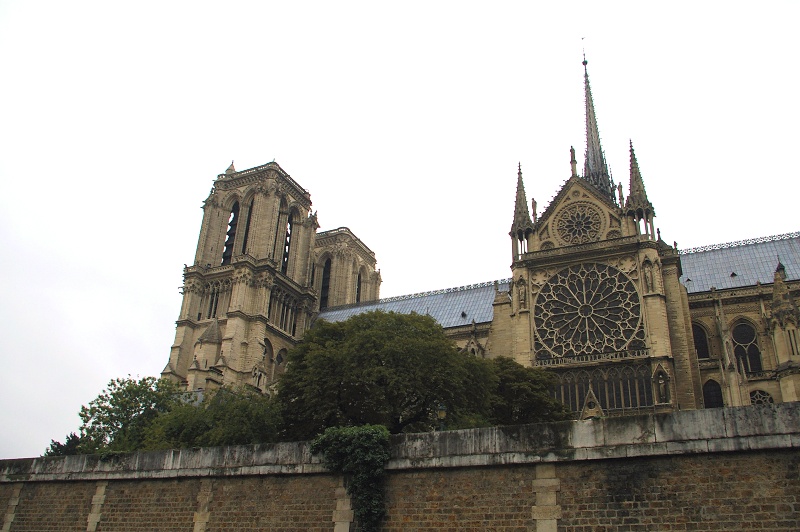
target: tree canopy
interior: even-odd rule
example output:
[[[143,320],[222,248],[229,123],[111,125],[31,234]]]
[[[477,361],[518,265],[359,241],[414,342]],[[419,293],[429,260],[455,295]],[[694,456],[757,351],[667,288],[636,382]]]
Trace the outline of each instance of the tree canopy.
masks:
[[[227,445],[311,439],[331,427],[382,425],[391,433],[539,422],[566,419],[569,412],[548,394],[553,377],[542,369],[526,368],[507,358],[482,359],[459,351],[437,322],[428,316],[377,311],[359,314],[339,323],[318,321],[297,346],[289,352],[287,369],[278,382],[276,397],[267,396],[247,387],[206,391],[202,398],[195,392],[181,392],[175,383],[150,377],[113,379],[95,399],[79,410],[82,423],[79,435],[70,434],[63,444],[52,440],[47,455]]]
[[[372,424],[386,426],[391,433],[431,430],[437,425],[437,410],[446,409],[449,417],[454,419],[476,413],[487,414],[489,406],[489,393],[493,385],[493,375],[486,367],[459,353],[451,340],[446,337],[440,325],[429,316],[376,311],[356,315],[345,321],[333,323],[319,321],[305,335],[303,340],[288,356],[287,370],[279,382],[278,393],[283,416],[285,437],[302,439],[312,438],[328,427]]]
[[[83,452],[95,452],[103,450],[116,451],[131,451],[143,448],[147,428],[159,415],[165,413],[182,400],[177,385],[168,380],[145,377],[138,380],[130,377],[111,380],[106,389],[87,405],[81,407],[79,415],[83,423],[80,430],[80,447]]]

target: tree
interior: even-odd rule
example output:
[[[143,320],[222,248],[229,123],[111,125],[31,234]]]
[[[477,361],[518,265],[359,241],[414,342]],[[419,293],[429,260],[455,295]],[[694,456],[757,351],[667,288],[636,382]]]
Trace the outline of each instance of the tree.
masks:
[[[110,380],[107,388],[86,406],[82,406],[79,415],[83,423],[80,430],[80,439],[79,450],[83,453],[90,453],[102,451],[133,451],[142,448],[147,428],[158,416],[181,402],[183,396],[176,384],[168,380],[145,377],[138,380],[129,377]]]
[[[278,394],[283,420],[283,435],[291,439],[311,439],[330,426],[384,425],[391,433],[431,430],[437,426],[437,412],[441,407],[447,410],[448,422],[456,423],[468,417],[484,418],[489,412],[489,396],[494,384],[492,370],[476,359],[459,353],[438,323],[429,316],[378,311],[359,314],[337,324],[319,321],[306,333],[302,342],[289,353],[287,369],[278,384]]]
[[[569,418],[569,413],[562,404],[550,396],[549,390],[554,380],[553,375],[539,368],[524,367],[513,360],[505,357],[498,357],[491,360],[498,380],[497,386],[492,394],[490,422],[494,425],[510,425],[562,420]]]
[[[63,456],[80,454],[80,450],[81,438],[76,433],[72,432],[65,437],[65,444],[52,439],[50,445],[43,455],[45,456]]]
[[[277,441],[279,416],[274,399],[248,388],[227,388],[206,392],[201,402],[191,401],[175,406],[169,411],[158,416],[148,428],[144,445],[146,449],[178,448],[212,446],[250,444]]]

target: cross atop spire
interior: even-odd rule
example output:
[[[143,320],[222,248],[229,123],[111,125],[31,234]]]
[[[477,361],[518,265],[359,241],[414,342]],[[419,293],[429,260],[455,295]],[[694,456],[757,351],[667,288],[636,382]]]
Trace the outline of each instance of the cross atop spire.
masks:
[[[586,60],[584,55],[583,63],[585,75],[586,135],[587,141],[584,172],[583,178],[594,186],[614,203],[616,203],[613,181],[608,170],[601,144],[595,111],[591,93]]]

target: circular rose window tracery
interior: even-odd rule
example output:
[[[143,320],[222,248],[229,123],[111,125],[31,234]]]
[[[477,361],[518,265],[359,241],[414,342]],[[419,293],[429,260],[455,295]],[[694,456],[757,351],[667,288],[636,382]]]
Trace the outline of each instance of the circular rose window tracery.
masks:
[[[586,203],[579,203],[570,206],[561,211],[557,217],[556,226],[560,238],[569,244],[580,244],[597,241],[601,230],[602,221],[600,212],[591,205]]]
[[[588,263],[568,267],[553,275],[544,285],[537,295],[534,318],[538,344],[555,357],[583,355],[624,351],[633,341],[641,339],[640,324],[640,300],[633,282],[622,272],[610,266],[597,263]]]

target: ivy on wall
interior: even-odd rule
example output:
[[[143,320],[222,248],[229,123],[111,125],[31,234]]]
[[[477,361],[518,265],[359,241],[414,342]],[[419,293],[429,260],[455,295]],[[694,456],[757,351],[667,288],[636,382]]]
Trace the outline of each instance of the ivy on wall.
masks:
[[[379,425],[365,425],[357,427],[330,427],[313,441],[310,448],[314,454],[321,453],[323,457],[323,464],[331,471],[345,476],[345,485],[351,500],[355,517],[360,529],[364,532],[373,532],[379,530],[380,524],[386,514],[385,495],[384,488],[385,466],[390,457],[389,448],[389,432],[386,427]]]

